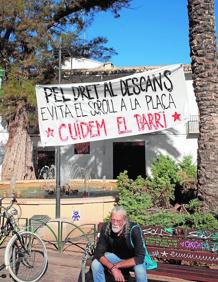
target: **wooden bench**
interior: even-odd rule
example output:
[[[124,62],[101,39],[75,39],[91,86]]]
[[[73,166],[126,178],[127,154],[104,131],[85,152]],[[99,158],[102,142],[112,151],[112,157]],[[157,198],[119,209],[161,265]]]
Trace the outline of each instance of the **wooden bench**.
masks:
[[[158,269],[148,271],[148,279],[154,281],[184,282],[187,281],[212,282],[218,281],[218,230],[212,231],[203,231],[190,229],[153,227],[151,226],[141,226],[147,248],[152,258],[158,261]],[[92,251],[88,250],[84,254],[82,264],[82,272],[83,282],[85,281],[85,271],[87,264],[90,265],[90,262],[88,258]],[[89,246],[92,250],[95,243],[89,242]],[[102,223],[98,224],[98,232],[103,224]]]
[[[170,229],[158,227],[141,226],[147,248],[152,258],[158,259],[158,269],[148,271],[148,277],[154,280],[158,278],[158,281],[182,281],[181,279],[189,281],[213,282],[218,281],[218,230],[212,231],[204,231],[189,229],[184,229],[178,228]],[[170,280],[166,280],[169,276]]]

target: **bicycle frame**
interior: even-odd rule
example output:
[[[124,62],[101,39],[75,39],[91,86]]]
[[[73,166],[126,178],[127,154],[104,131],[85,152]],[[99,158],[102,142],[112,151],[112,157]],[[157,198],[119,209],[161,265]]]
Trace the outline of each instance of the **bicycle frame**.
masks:
[[[18,232],[20,231],[15,221],[13,213],[9,213],[8,211],[13,205],[16,201],[15,197],[13,195],[11,202],[9,206],[5,208],[6,207],[2,206],[2,202],[3,198],[0,198],[0,247],[4,242],[7,239],[11,233],[12,237],[15,233],[19,239],[19,234]],[[0,265],[0,270],[4,269],[5,268],[5,264],[4,263]],[[23,243],[22,246],[23,248]]]
[[[38,281],[46,270],[48,262],[47,253],[45,245],[41,238],[36,234],[30,231],[20,230],[17,223],[15,217],[18,213],[16,208],[12,207],[16,201],[15,196],[8,207],[0,206],[0,246],[5,241],[8,236],[13,235],[7,243],[5,251],[4,262],[0,267],[0,270],[6,268],[14,280],[21,282],[25,281],[34,282]],[[37,265],[34,269],[34,261],[31,262],[31,256],[36,252],[35,247],[31,249],[35,241],[40,250],[42,255],[41,257],[42,259],[40,263],[40,273]],[[26,277],[25,274],[25,270],[22,274],[22,266],[21,268],[21,272],[18,274],[17,264],[21,265],[33,270],[33,275],[31,278],[30,276]],[[2,202],[0,198],[0,205]],[[22,279],[23,274],[25,277]]]

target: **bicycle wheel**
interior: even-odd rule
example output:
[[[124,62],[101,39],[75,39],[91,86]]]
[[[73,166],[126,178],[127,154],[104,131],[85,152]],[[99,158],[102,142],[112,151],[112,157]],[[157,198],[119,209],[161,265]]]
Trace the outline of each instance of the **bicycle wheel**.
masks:
[[[27,231],[22,231],[12,237],[8,243],[6,247],[5,254],[5,264],[14,280],[20,282],[34,282],[39,280],[45,272],[47,265],[48,261],[47,256],[47,251],[44,243],[40,237],[34,233]]]

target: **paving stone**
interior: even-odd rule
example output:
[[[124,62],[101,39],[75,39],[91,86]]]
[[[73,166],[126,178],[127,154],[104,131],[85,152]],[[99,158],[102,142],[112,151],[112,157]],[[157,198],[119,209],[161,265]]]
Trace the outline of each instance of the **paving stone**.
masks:
[[[82,254],[78,252],[79,253],[73,252],[59,253],[58,251],[52,250],[48,250],[48,267],[46,272],[44,275],[40,280],[42,282],[77,282],[79,277],[81,261]],[[0,272],[0,281],[3,282],[10,282],[14,281],[10,278],[8,271],[5,269]],[[3,259],[4,249],[1,249],[0,261],[3,262]]]

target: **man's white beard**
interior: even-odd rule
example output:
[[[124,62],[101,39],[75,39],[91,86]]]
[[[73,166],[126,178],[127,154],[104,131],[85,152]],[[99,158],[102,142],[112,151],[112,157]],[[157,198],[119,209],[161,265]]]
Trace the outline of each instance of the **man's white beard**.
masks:
[[[119,233],[121,231],[123,227],[112,225],[111,227],[113,232],[115,233]]]

